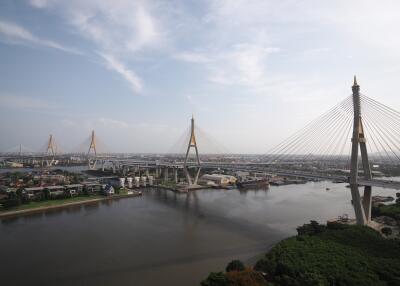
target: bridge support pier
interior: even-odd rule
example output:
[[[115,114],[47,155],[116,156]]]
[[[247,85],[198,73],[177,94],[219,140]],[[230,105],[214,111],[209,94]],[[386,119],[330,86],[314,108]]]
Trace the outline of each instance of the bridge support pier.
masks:
[[[362,203],[367,224],[371,222],[371,217],[372,199],[372,190],[371,186],[365,186],[364,189],[364,194]]]
[[[176,185],[178,182],[178,168],[174,168],[174,178]]]
[[[169,174],[168,173],[168,167],[165,167],[164,172],[164,180],[165,182],[168,181]]]

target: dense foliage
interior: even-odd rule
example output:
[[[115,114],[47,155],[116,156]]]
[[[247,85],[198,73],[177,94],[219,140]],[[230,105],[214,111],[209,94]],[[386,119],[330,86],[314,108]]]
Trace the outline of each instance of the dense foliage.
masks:
[[[400,221],[400,202],[396,202],[395,204],[391,204],[387,205],[382,204],[376,207],[373,207],[372,210],[372,214],[374,217],[379,216],[387,216],[392,218],[398,221]]]
[[[242,261],[238,260],[233,260],[228,264],[226,268],[226,272],[237,271],[242,271],[246,268],[245,267]]]
[[[240,268],[241,262],[236,260],[228,264],[226,273],[212,273],[200,284],[204,286],[227,286],[298,285],[400,285],[400,240],[386,239],[378,232],[368,227],[335,223],[330,223],[326,226],[320,225],[314,221],[310,223],[297,228],[298,235],[282,241],[278,244],[263,258],[257,262],[254,268]]]
[[[211,272],[207,278],[201,282],[201,286],[263,286],[267,285],[265,279],[261,273],[250,268],[245,268],[242,262],[238,260],[233,260],[229,265],[234,265],[235,267],[241,264],[244,268],[240,270],[234,270],[230,269],[230,271],[226,273],[218,272]]]
[[[305,234],[299,234],[305,229],[310,230],[315,223],[313,222],[300,228],[298,237],[292,237],[281,242],[270,251],[264,258],[257,262],[255,269],[266,273],[274,285],[400,285],[400,241],[385,239],[377,232],[370,228],[361,226],[351,226],[336,224],[330,224],[322,231],[317,227],[315,232],[309,231]]]
[[[207,278],[201,282],[201,286],[227,286],[229,285],[228,282],[226,275],[222,272],[211,272]]]

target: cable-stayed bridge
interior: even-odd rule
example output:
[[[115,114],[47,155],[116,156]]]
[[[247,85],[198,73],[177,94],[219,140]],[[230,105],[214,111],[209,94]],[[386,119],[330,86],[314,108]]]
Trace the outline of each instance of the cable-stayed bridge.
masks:
[[[349,183],[353,203],[358,224],[368,224],[371,219],[372,187],[380,187],[396,189],[400,189],[400,182],[385,180],[373,177],[375,168],[382,165],[388,169],[396,170],[400,165],[400,113],[360,93],[360,89],[355,76],[351,95],[299,131],[276,146],[266,154],[261,162],[254,163],[218,162],[200,162],[193,117],[191,121],[190,134],[184,159],[180,162],[160,162],[144,161],[138,162],[126,160],[117,162],[125,167],[134,166],[140,166],[146,168],[157,167],[174,168],[183,168],[189,185],[196,184],[201,168],[210,169],[253,170],[281,175]],[[188,176],[188,168],[198,168],[194,180]],[[195,161],[188,162],[189,152],[192,146],[195,150]],[[363,188],[363,196],[360,195],[360,188]]]
[[[89,138],[89,144],[85,143],[87,150],[81,153],[86,158],[90,169],[101,168],[108,164],[112,165],[114,169],[124,170],[129,168],[152,169],[158,171],[163,168],[167,178],[169,168],[174,170],[176,181],[177,175],[177,170],[182,170],[189,186],[196,185],[201,171],[209,169],[248,170],[285,176],[289,176],[349,183],[358,224],[367,224],[371,218],[371,201],[372,187],[380,187],[396,189],[400,189],[400,182],[379,179],[377,170],[385,169],[385,174],[400,174],[400,113],[393,109],[361,93],[355,76],[352,88],[352,94],[297,132],[261,156],[254,162],[249,162],[241,160],[227,160],[223,155],[205,156],[198,135],[205,132],[199,132],[193,117],[187,132],[182,137],[184,142],[176,145],[183,146],[184,150],[174,155],[148,159],[129,159],[103,154],[98,149],[98,141],[93,130]],[[20,157],[32,158],[36,156],[45,158],[48,165],[53,164],[57,158],[68,155],[61,155],[51,134],[44,155],[30,154],[22,154],[22,148],[17,149],[17,153],[11,154],[5,158]],[[363,196],[360,195],[360,187],[363,188]]]

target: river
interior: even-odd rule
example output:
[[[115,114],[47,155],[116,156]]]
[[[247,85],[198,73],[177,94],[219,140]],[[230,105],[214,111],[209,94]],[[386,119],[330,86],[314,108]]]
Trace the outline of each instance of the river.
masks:
[[[133,285],[142,286],[151,285],[180,286],[197,285],[211,271],[222,271],[230,260],[238,258],[250,263],[280,240],[296,233],[296,227],[312,219],[322,222],[346,213],[354,216],[349,189],[344,185],[327,182],[310,183],[306,184],[272,187],[268,190],[240,192],[236,190],[201,190],[187,194],[176,194],[169,191],[149,189],[143,191],[143,196],[74,207],[12,219],[2,220],[0,226],[0,274],[2,285]],[[396,191],[375,188],[372,194],[395,195]]]

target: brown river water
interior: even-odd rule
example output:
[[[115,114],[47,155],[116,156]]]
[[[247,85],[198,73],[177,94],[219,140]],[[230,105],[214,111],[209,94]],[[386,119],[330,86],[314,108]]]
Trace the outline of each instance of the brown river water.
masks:
[[[0,274],[2,285],[135,285],[139,286],[154,285],[198,285],[210,271],[222,271],[228,262],[238,258],[248,263],[252,263],[278,241],[296,233],[296,227],[312,219],[322,222],[346,213],[354,217],[349,189],[343,184],[335,184],[328,182],[311,183],[276,187],[265,190],[240,192],[236,190],[201,190],[186,194],[176,194],[166,190],[144,189],[142,197],[129,198],[78,206],[15,218],[2,220],[0,224]],[[372,194],[395,195],[395,190],[374,189]]]

